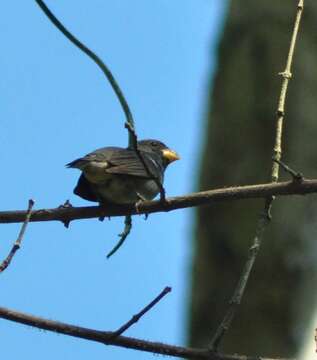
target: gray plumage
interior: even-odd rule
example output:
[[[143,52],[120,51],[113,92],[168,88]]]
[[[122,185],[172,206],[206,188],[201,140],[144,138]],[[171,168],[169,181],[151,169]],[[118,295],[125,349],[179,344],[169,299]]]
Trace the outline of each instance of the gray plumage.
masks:
[[[151,200],[158,194],[159,189],[155,181],[150,178],[137,154],[133,149],[116,147],[106,147],[97,150],[71,162],[65,166],[72,168],[76,168],[83,171],[74,190],[75,194],[87,200],[94,201],[101,203],[110,203],[125,204],[134,203],[140,200]],[[138,142],[138,149],[142,156],[150,172],[154,175],[163,183],[164,177],[164,172],[168,164],[173,161],[178,159],[177,154],[166,147],[166,145],[156,140],[144,140]],[[175,157],[169,158],[163,155],[166,151]]]

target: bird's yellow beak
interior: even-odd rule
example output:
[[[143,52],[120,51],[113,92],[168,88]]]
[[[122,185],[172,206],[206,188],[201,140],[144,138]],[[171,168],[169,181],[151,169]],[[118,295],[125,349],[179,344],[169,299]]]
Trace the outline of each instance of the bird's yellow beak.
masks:
[[[180,159],[179,155],[174,151],[170,149],[164,149],[163,151],[162,149],[163,157],[171,163],[172,162]]]

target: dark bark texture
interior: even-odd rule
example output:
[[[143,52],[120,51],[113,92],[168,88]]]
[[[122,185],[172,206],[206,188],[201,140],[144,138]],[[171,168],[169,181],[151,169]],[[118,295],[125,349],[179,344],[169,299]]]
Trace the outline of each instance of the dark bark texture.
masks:
[[[216,74],[209,100],[206,129],[199,184],[201,190],[225,186],[266,182],[269,178],[274,137],[277,103],[282,79],[277,74],[284,70],[295,16],[297,1],[249,0],[233,0],[229,7],[224,32],[220,40]],[[273,220],[265,234],[263,244],[241,305],[231,328],[224,340],[221,350],[230,353],[241,353],[266,356],[294,356],[301,341],[300,335],[308,326],[311,311],[316,299],[317,215],[317,203],[315,194],[302,198],[278,198],[273,205]],[[189,343],[193,346],[206,346],[224,314],[246,258],[248,248],[254,235],[256,220],[263,207],[263,200],[242,200],[230,203],[217,203],[210,206],[198,208],[195,234],[192,295]],[[316,147],[317,125],[316,117],[317,71],[317,1],[306,1],[305,8],[294,59],[293,74],[286,103],[286,115],[283,134],[283,160],[297,170],[312,178],[317,176],[317,151]],[[282,173],[283,180],[289,176]]]

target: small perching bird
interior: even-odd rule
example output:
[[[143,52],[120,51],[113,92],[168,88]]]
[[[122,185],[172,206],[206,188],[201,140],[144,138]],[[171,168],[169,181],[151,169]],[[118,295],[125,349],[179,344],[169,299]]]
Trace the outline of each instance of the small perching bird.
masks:
[[[154,176],[162,185],[164,180],[164,173],[168,165],[179,158],[177,153],[158,140],[149,139],[143,140],[137,142],[138,150],[147,166],[150,173],[146,170],[143,164],[135,150],[130,148],[110,147],[101,148],[67,164],[67,167],[80,169],[82,173],[74,190],[75,194],[84,199],[102,204],[112,203],[113,204],[131,204],[136,203],[141,200],[151,200],[159,193],[160,189],[157,183],[153,178]]]

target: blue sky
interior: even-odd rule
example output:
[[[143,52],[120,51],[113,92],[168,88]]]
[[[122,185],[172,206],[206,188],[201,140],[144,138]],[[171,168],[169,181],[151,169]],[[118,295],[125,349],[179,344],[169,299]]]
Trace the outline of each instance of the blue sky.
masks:
[[[152,299],[168,284],[174,290],[136,325],[127,331],[125,335],[183,345],[186,339],[186,313],[189,297],[192,239],[193,210],[182,210],[165,214],[152,214],[146,222],[142,217],[135,217],[133,231],[125,244],[115,256],[108,261],[105,254],[113,247],[122,228],[123,219],[117,217],[102,223],[95,219],[72,222],[68,231],[58,222],[30,223],[22,247],[10,267],[0,277],[1,305],[40,316],[102,330],[115,330]],[[99,147],[111,145],[127,146],[127,133],[123,127],[124,115],[112,90],[99,69],[51,25],[34,1],[2,1],[0,7],[0,35],[2,47],[0,93],[1,130],[0,134],[2,174],[1,183],[1,210],[25,209],[29,198],[35,199],[35,208],[53,208],[69,199],[74,206],[86,206],[91,204],[71,194],[79,173],[65,168],[66,163]],[[113,72],[125,94],[135,118],[139,138],[158,138],[178,152],[182,158],[167,169],[165,186],[168,195],[180,195],[194,190],[203,134],[203,117],[209,81],[214,65],[214,53],[224,13],[224,3],[218,0],[172,1],[163,0],[71,1],[51,0],[46,3],[69,29],[104,60]],[[97,359],[108,355],[113,359],[149,359],[152,355],[98,344],[46,332],[0,320],[1,357],[37,359]],[[5,257],[17,235],[20,225],[1,225],[0,257]]]

